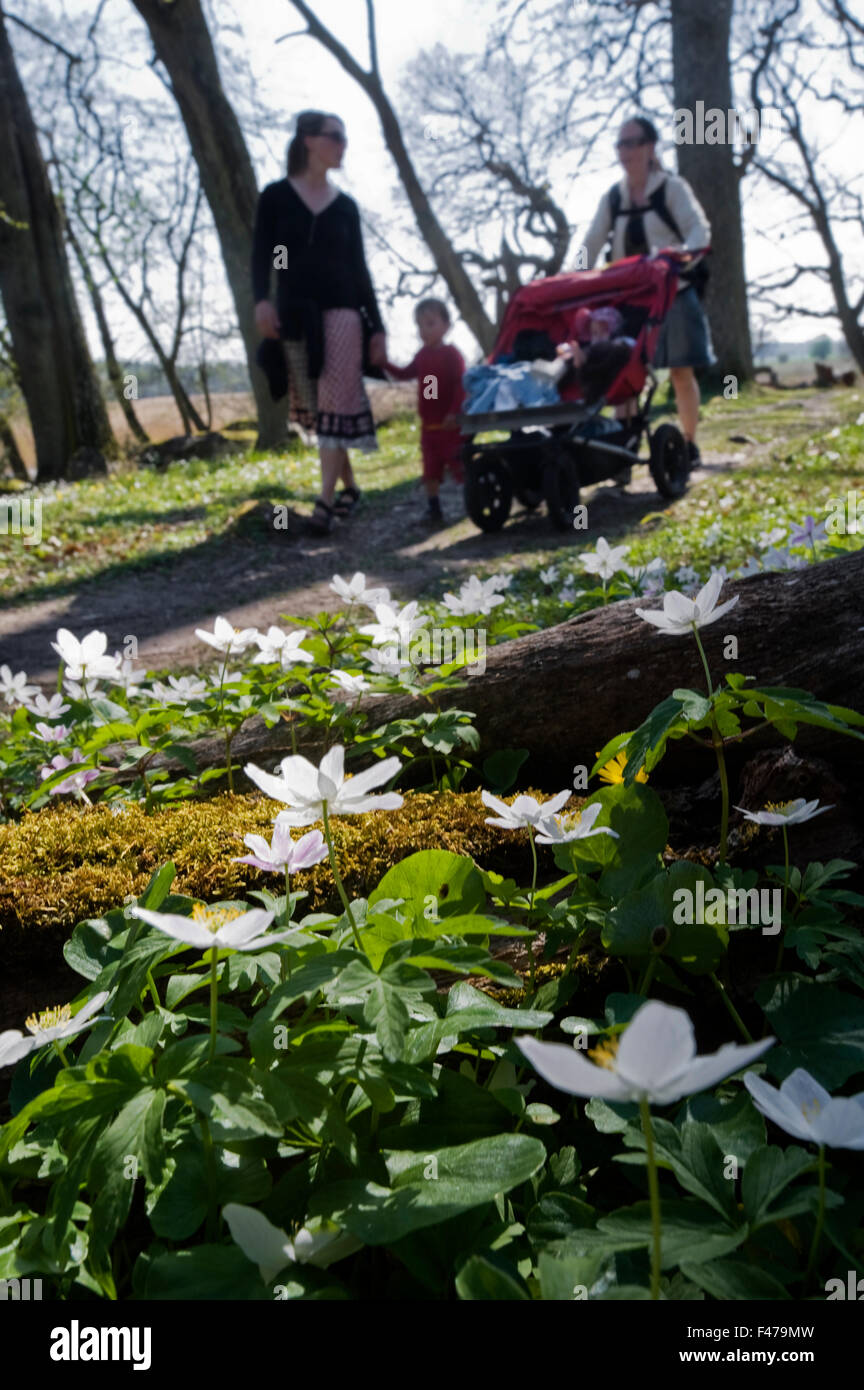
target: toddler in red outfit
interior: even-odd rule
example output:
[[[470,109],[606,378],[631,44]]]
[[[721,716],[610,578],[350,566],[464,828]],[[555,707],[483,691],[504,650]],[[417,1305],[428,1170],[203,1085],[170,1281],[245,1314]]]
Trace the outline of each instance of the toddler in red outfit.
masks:
[[[464,359],[458,349],[443,341],[451,325],[447,305],[439,299],[428,298],[419,302],[414,311],[422,346],[408,366],[401,368],[387,362],[384,370],[396,380],[418,380],[418,411],[421,423],[421,449],[423,465],[423,478],[428,504],[425,520],[433,526],[444,523],[438,493],[447,468],[455,482],[462,482],[462,436],[455,422],[461,408],[464,396],[462,380],[465,369]]]

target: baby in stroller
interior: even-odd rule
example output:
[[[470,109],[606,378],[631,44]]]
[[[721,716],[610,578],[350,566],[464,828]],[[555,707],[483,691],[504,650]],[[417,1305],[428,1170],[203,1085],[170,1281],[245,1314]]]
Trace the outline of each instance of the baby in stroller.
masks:
[[[569,361],[582,389],[583,400],[589,405],[602,397],[628,362],[636,339],[623,334],[624,319],[614,307],[602,307],[592,310],[584,307],[574,316],[573,339],[558,346],[558,354]]]

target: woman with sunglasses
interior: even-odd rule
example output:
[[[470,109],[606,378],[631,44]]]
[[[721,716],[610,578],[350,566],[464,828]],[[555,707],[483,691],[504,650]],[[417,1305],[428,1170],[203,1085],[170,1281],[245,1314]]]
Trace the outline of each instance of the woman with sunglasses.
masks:
[[[341,118],[319,111],[304,111],[297,117],[295,133],[289,147],[287,177],[265,187],[259,198],[253,240],[252,275],[257,329],[265,340],[281,340],[287,383],[281,355],[265,342],[258,357],[270,376],[272,393],[277,399],[288,391],[290,418],[317,435],[321,462],[321,492],[309,525],[316,534],[329,533],[335,516],[350,514],[360,497],[347,449],[375,450],[378,443],[369,401],[363,382],[363,372],[382,368],[386,358],[386,338],[364,252],[359,213],[356,202],[329,182],[328,174],[341,166],[347,141]],[[270,300],[271,274],[276,269],[276,304]]]
[[[603,246],[609,241],[609,260],[671,248],[698,252],[709,247],[711,234],[705,213],[687,181],[665,170],[656,155],[658,132],[650,120],[639,116],[622,124],[615,147],[625,174],[618,184],[602,197],[584,242],[587,259],[580,268],[592,268]],[[694,369],[709,366],[715,362],[708,323],[696,288],[684,278],[679,279],[677,295],[662,327],[653,365],[669,368],[681,429],[688,443],[691,462],[699,459],[696,437],[699,416],[700,394]]]

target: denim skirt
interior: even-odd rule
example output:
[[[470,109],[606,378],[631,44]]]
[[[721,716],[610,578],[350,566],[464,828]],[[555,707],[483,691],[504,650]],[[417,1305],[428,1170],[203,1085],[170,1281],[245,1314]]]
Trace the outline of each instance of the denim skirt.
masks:
[[[711,366],[716,362],[707,319],[695,288],[689,286],[679,290],[662,326],[652,365],[663,368],[689,366],[696,368]]]

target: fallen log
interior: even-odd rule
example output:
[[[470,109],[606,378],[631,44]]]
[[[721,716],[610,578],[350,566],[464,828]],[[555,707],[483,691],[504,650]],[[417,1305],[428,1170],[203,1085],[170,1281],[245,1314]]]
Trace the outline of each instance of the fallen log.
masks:
[[[659,608],[659,599],[635,599],[609,605],[486,651],[485,673],[467,677],[463,688],[443,694],[439,705],[473,711],[480,736],[480,757],[496,749],[527,748],[530,756],[523,772],[538,785],[567,784],[576,765],[592,766],[596,752],[616,733],[636,728],[654,707],[677,687],[704,689],[704,675],[695,642],[689,637],[665,636],[637,616],[635,608]],[[726,583],[722,599],[740,594],[736,608],[701,633],[714,683],[733,670],[756,678],[760,686],[787,686],[806,690],[825,702],[856,708],[864,696],[864,632],[861,598],[864,593],[864,550],[796,571],[763,574]],[[254,761],[269,769],[292,751],[292,727],[286,720],[269,729],[255,716],[234,738],[234,762]],[[864,744],[826,731],[801,728],[801,744],[807,752],[838,756],[845,766],[864,764]],[[418,698],[400,694],[361,702],[377,726],[428,709]],[[199,768],[217,765],[225,758],[222,737],[197,741],[191,748]],[[323,751],[320,732],[295,724],[296,750],[314,759]],[[663,766],[690,763],[702,753],[690,742],[672,746]],[[693,775],[709,773],[713,755],[708,753]],[[757,736],[745,746],[748,754],[767,744]],[[151,765],[179,769],[177,762],[162,758]]]

